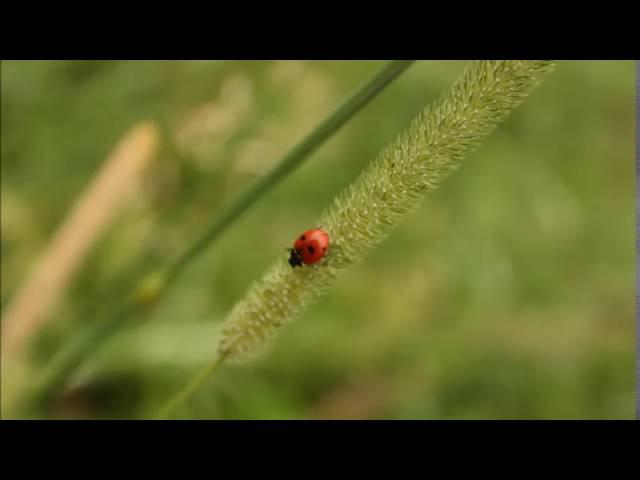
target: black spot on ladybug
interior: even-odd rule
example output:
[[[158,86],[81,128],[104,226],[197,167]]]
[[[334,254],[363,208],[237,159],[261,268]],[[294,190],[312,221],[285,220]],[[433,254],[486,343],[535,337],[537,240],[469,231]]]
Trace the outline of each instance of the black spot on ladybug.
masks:
[[[307,239],[306,238],[305,235],[303,235],[299,238],[303,241]]]
[[[323,247],[323,251],[326,251],[326,247]]]
[[[310,245],[307,248],[310,254],[313,254],[314,252],[314,247]]]

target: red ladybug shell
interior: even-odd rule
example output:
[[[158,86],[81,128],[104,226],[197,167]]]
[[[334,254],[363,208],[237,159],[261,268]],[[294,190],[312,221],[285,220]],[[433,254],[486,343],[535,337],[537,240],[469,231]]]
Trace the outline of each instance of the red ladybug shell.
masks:
[[[294,243],[292,255],[295,253],[301,259],[302,263],[309,265],[317,263],[319,261],[327,254],[329,246],[329,237],[328,233],[321,229],[311,229],[304,232],[298,237]]]

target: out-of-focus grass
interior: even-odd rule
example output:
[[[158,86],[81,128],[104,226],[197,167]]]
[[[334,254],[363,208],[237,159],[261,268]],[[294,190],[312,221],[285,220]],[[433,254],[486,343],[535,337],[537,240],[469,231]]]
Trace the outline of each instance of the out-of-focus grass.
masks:
[[[434,193],[367,261],[343,275],[326,298],[286,329],[261,360],[239,367],[225,367],[180,413],[181,417],[212,418],[628,418],[633,416],[633,62],[561,62],[542,84],[441,189]],[[133,205],[97,247],[55,318],[33,343],[29,367],[36,373],[88,318],[76,318],[70,314],[96,290],[114,291],[113,301],[94,306],[96,312],[109,312],[120,300],[122,271],[134,278],[148,262],[161,261],[197,234],[216,210],[271,164],[376,68],[381,62],[2,62],[2,293],[3,308],[69,207],[121,134],[139,118],[157,119],[174,139],[181,156],[165,150]],[[110,342],[73,378],[70,387],[42,417],[147,417],[213,356],[221,320],[247,287],[357,174],[411,119],[461,73],[465,62],[418,62],[301,168],[269,194],[187,270],[147,323],[135,325]]]

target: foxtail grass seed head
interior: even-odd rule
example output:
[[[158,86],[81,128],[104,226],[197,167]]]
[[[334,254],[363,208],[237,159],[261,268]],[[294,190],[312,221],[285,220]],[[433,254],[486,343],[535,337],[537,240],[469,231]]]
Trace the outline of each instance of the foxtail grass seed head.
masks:
[[[415,119],[406,131],[387,147],[343,193],[338,196],[317,222],[305,226],[322,225],[332,241],[330,252],[320,263],[292,269],[284,255],[268,271],[263,279],[252,286],[244,299],[235,305],[225,322],[218,354],[231,362],[237,362],[259,352],[269,338],[285,323],[316,300],[334,280],[339,271],[360,260],[376,245],[382,241],[403,216],[417,208],[424,194],[436,188],[458,167],[463,156],[475,148],[482,137],[490,133],[532,91],[543,75],[553,69],[552,61],[475,61],[468,66],[452,87]]]

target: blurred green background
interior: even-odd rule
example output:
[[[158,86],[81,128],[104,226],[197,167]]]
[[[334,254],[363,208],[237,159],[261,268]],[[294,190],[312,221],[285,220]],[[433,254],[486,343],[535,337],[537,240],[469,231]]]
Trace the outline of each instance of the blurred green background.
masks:
[[[474,418],[632,418],[634,413],[634,202],[633,135],[634,63],[620,61],[561,61],[543,83],[441,188],[427,198],[366,261],[344,273],[321,301],[283,331],[265,355],[243,366],[226,366],[177,413],[180,418],[288,419],[319,418],[463,419]],[[133,280],[184,248],[234,195],[272,167],[275,161],[384,63],[371,61],[2,61],[1,298],[3,310],[73,204],[122,135],[139,120],[152,119],[162,127],[162,148],[145,177],[144,184],[97,244],[49,322],[29,344],[24,376],[35,376],[65,344],[88,324],[118,308]],[[324,207],[428,104],[461,74],[466,61],[420,61],[414,65],[285,181],[267,195],[188,268],[173,289],[145,322],[135,321],[96,352],[38,416],[46,418],[148,418],[214,357],[218,333],[226,313],[298,233],[311,226]],[[76,315],[84,307],[92,314]]]

